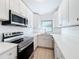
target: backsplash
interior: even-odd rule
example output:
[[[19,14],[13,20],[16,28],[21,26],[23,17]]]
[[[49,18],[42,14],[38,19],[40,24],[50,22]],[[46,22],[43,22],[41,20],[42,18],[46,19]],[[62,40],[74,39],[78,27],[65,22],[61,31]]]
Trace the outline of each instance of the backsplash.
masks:
[[[63,38],[65,35],[66,38],[72,40],[70,41],[74,40],[75,42],[79,42],[79,26],[76,26],[74,27],[62,28],[62,32]]]
[[[61,28],[58,27],[54,27],[53,29],[53,33],[56,34],[61,34]]]
[[[0,33],[9,32],[20,31],[24,30],[23,29],[23,28],[15,26],[11,26],[5,25],[1,25],[1,21],[0,23]]]
[[[24,32],[24,35],[27,36],[33,36],[33,29],[28,27],[22,27],[14,26],[10,26],[6,25],[6,26],[1,25],[1,21],[0,24],[0,40],[1,38],[1,34],[7,32],[17,32],[21,31],[19,32]]]

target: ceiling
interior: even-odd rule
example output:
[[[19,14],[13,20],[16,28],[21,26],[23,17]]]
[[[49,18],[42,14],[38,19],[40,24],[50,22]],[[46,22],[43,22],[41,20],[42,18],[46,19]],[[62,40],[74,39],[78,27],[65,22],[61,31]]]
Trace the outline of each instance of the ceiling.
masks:
[[[47,13],[52,12],[58,7],[61,1],[62,0],[23,0],[28,7],[34,12],[39,14],[43,14]]]

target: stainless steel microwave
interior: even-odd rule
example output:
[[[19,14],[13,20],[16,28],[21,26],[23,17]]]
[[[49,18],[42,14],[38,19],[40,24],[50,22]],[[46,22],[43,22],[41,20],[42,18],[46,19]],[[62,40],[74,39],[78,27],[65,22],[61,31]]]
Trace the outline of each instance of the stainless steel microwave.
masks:
[[[13,11],[9,10],[9,20],[8,21],[4,21],[3,20],[2,25],[14,25],[23,26],[27,26],[28,24],[28,19],[27,19],[21,15]]]

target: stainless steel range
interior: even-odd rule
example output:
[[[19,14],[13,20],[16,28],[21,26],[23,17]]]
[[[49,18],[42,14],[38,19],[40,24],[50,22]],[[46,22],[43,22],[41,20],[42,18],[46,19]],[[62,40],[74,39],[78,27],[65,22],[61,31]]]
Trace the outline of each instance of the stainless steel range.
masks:
[[[19,53],[19,55],[21,55],[22,56],[23,55],[23,57],[21,57],[19,59],[21,59],[22,58],[22,59],[28,58],[33,51],[33,37],[26,37],[26,36],[24,36],[23,32],[12,32],[12,33],[3,33],[3,39],[2,40],[3,42],[15,43],[15,44],[18,44],[18,53]],[[29,52],[26,53],[26,54],[29,54],[27,57],[24,57],[23,53],[24,51],[29,51]],[[31,49],[31,52],[29,50]],[[29,48],[30,47],[30,48]],[[30,54],[29,53],[30,53]],[[21,54],[22,54],[22,55]],[[23,58],[24,57],[24,58]]]

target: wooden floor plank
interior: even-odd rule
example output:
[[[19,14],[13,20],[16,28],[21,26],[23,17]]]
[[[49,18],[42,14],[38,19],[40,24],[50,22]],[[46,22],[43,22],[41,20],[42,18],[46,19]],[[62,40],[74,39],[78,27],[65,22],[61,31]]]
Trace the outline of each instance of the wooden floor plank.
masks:
[[[37,50],[35,51],[33,59],[54,59],[54,56],[53,53],[54,55],[53,51],[54,50],[42,48],[37,48]]]

